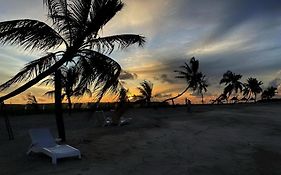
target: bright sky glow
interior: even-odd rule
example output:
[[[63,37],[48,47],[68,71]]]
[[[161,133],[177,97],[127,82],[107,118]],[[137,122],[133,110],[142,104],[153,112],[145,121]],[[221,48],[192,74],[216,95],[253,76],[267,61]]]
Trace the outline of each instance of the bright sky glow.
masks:
[[[101,34],[104,36],[113,34],[128,33],[141,34],[148,38],[144,48],[131,47],[127,50],[114,52],[111,56],[121,64],[124,70],[136,75],[133,79],[126,80],[126,86],[133,95],[138,93],[136,88],[143,79],[149,80],[154,83],[154,90],[153,94],[163,96],[175,95],[181,92],[185,87],[185,80],[176,80],[174,71],[188,59],[193,56],[200,60],[201,70],[208,78],[210,86],[206,95],[209,99],[220,93],[223,87],[218,85],[223,73],[229,70],[243,75],[243,81],[251,76],[264,82],[264,87],[274,84],[281,90],[280,82],[281,68],[281,0],[219,0],[215,1],[205,0],[124,0],[126,6],[104,29]],[[41,0],[0,0],[0,21],[27,18],[42,20],[46,22],[46,11]],[[0,82],[5,82],[18,71],[28,62],[45,53],[36,52],[29,53],[15,47],[0,47]],[[31,91],[41,102],[51,102],[52,100],[42,96],[49,88],[36,86],[15,98],[7,101],[13,103],[24,103],[24,96]],[[191,92],[185,94],[195,102],[201,101],[198,97]],[[110,97],[104,99],[110,101]],[[183,101],[184,96],[179,102]],[[6,91],[0,94],[8,93]]]

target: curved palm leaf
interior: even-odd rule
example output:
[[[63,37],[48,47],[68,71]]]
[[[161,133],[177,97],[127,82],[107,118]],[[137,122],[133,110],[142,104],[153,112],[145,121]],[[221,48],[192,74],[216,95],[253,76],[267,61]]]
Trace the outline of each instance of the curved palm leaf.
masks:
[[[76,55],[80,57],[77,63],[77,66],[80,71],[81,76],[80,81],[77,87],[82,90],[87,88],[93,86],[98,99],[102,97],[104,93],[106,93],[108,90],[115,93],[119,84],[119,80],[118,78],[120,74],[121,70],[121,66],[115,61],[109,57],[98,52],[90,50],[84,49],[86,50],[81,50],[81,52]]]
[[[60,46],[61,44],[65,42],[63,38],[54,30],[46,24],[36,20],[24,19],[22,20],[16,20],[10,21],[0,22],[0,43],[4,45],[8,44],[11,45],[21,46],[25,49],[29,49],[34,50],[32,49],[46,50]]]
[[[92,31],[91,33],[95,36],[97,33],[99,29],[103,28],[103,26],[115,16],[117,12],[118,12],[123,9],[124,4],[120,1],[122,0],[95,0],[93,3],[89,16],[88,25],[87,24],[88,29],[91,29],[88,31]]]
[[[110,54],[116,47],[119,49],[124,49],[136,43],[140,46],[144,46],[143,45],[145,41],[144,37],[137,35],[127,34],[123,34],[125,35],[117,35],[93,39],[87,42],[86,42],[85,46],[89,46],[89,47],[98,51],[99,52],[106,53]]]
[[[35,77],[39,74],[46,70],[52,65],[56,62],[56,54],[54,53],[49,53],[49,54],[39,59],[33,61],[29,63],[18,73],[12,78],[8,81],[0,86],[0,91],[2,91],[8,88],[13,84],[24,81],[27,81]]]
[[[190,62],[192,73],[194,73],[198,72],[199,66],[199,61],[194,58],[196,57],[192,57],[190,61]]]

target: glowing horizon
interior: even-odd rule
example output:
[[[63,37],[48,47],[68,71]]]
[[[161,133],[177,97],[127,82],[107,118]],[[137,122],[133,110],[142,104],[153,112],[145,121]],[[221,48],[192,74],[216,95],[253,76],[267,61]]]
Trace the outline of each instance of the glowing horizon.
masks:
[[[176,74],[172,71],[176,70],[193,56],[200,61],[200,69],[207,77],[210,85],[206,94],[206,103],[222,92],[223,86],[219,86],[219,80],[228,69],[243,76],[242,82],[250,77],[254,77],[264,82],[264,88],[270,85],[277,86],[281,91],[281,61],[280,57],[281,53],[281,2],[275,0],[261,1],[250,0],[222,1],[211,2],[207,0],[177,0],[173,1],[157,0],[124,0],[125,8],[119,13],[106,25],[101,33],[102,36],[125,33],[132,33],[144,35],[148,40],[143,48],[133,47],[123,51],[115,51],[110,57],[116,60],[129,75],[122,80],[126,82],[124,86],[130,90],[131,94],[138,95],[137,87],[142,80],[149,80],[154,84],[153,95],[168,96],[175,96],[186,88],[185,80],[175,79]],[[46,21],[46,10],[43,6],[43,1],[28,0],[17,2],[0,0],[1,4],[0,11],[0,21],[28,18]],[[17,73],[26,63],[37,58],[44,53],[36,52],[28,53],[17,47],[0,47],[0,83],[4,82]],[[11,99],[5,103],[25,103],[24,99],[27,93],[31,93],[37,97],[39,103],[52,102],[53,100],[42,95],[53,87],[36,86]],[[201,103],[201,97],[189,91],[175,102],[182,103],[186,97],[191,99],[193,103]],[[106,96],[103,101],[110,100],[112,96]],[[0,93],[1,96],[12,90],[12,89]],[[84,98],[79,100],[87,102],[87,97]],[[154,98],[153,100],[163,100],[164,98]]]

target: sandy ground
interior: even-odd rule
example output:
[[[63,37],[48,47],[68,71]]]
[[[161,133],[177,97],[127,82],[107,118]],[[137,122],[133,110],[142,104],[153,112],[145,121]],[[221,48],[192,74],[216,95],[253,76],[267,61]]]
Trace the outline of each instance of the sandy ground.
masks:
[[[35,154],[29,156],[25,154],[30,143],[29,137],[27,133],[29,128],[40,127],[49,127],[54,135],[56,135],[56,127],[54,115],[17,116],[10,119],[15,133],[15,141],[8,141],[2,118],[0,122],[0,175],[45,175],[49,174],[56,175],[62,174],[67,175],[119,175],[128,174],[139,175],[144,174],[153,175],[164,174],[171,175],[175,174],[186,175],[281,175],[281,104],[260,104],[253,105],[209,106],[193,107],[192,112],[188,113],[185,108],[155,109],[133,109],[127,112],[126,116],[133,118],[132,124],[121,127],[97,127],[95,117],[89,118],[89,113],[80,113],[65,117],[66,130],[68,139],[67,143],[80,149],[82,153],[82,161],[75,158],[59,160],[57,166],[51,165],[51,159],[45,155]]]

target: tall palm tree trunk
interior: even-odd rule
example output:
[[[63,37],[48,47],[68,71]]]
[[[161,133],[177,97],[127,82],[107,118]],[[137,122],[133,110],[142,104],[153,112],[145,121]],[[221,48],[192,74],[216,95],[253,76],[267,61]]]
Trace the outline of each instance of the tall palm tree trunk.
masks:
[[[204,103],[204,97],[202,92],[201,94],[201,101],[203,105]]]
[[[185,90],[176,96],[171,98],[169,98],[163,101],[164,102],[166,102],[172,100],[172,101],[177,98],[183,95],[189,88],[188,86]]]
[[[63,143],[66,139],[65,134],[64,122],[63,118],[62,101],[62,90],[61,75],[61,71],[58,69],[55,73],[55,110],[56,120],[58,132],[59,137]]]

